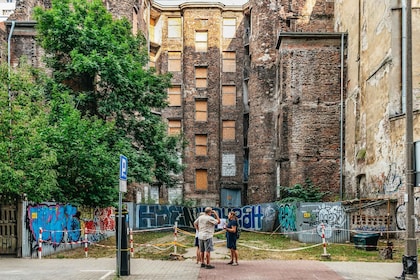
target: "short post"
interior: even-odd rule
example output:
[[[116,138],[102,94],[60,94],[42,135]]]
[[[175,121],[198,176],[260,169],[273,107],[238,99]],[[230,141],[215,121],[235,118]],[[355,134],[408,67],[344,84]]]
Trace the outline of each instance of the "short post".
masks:
[[[134,257],[134,253],[133,240],[133,232],[131,227],[130,229],[130,249],[131,257]]]
[[[322,258],[325,258],[330,259],[330,254],[328,254],[326,248],[327,246],[325,238],[325,227],[323,223],[322,224],[322,237],[323,247],[323,251]]]
[[[64,231],[65,248],[69,247],[68,246],[68,232],[66,228]]]
[[[42,255],[42,229],[40,226],[39,231],[38,247],[38,258],[41,259]]]
[[[174,255],[177,255],[177,230],[178,221],[175,221],[174,230]]]
[[[84,246],[85,256],[87,259],[88,255],[88,240],[87,233],[87,229],[85,226],[85,232],[84,237],[85,235],[84,242],[85,243]]]

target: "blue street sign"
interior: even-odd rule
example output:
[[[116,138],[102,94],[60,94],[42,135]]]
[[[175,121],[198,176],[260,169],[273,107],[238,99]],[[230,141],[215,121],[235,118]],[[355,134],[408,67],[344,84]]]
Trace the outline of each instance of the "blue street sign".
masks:
[[[128,165],[128,161],[126,156],[120,155],[120,166],[119,179],[122,180],[127,180]]]

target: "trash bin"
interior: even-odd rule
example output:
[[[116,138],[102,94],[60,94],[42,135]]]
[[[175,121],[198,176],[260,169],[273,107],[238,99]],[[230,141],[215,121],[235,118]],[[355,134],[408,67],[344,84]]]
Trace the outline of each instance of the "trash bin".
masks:
[[[355,248],[367,250],[365,251],[372,251],[377,249],[377,244],[379,237],[379,233],[359,233],[353,236],[353,241],[355,245]]]

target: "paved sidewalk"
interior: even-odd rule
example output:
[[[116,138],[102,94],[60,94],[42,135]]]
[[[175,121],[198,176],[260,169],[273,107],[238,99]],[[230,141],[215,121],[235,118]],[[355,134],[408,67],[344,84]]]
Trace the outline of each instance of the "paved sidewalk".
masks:
[[[241,261],[239,265],[235,267],[226,264],[227,260],[215,259],[212,263],[215,269],[208,269],[202,268],[192,260],[157,261],[142,259],[130,259],[130,275],[120,277],[124,280],[171,280],[175,279],[190,280],[206,280],[210,279],[223,280],[233,280],[237,279],[246,280],[300,279],[347,280],[390,280],[401,274],[402,264],[396,263],[372,263],[307,261],[303,260],[283,261],[273,260],[251,261]],[[84,259],[28,259],[0,258],[0,279],[23,280],[115,280],[116,258]]]

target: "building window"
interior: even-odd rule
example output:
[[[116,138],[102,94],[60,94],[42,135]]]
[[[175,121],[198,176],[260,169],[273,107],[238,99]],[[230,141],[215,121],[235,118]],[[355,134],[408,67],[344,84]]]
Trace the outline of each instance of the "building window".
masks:
[[[201,121],[206,122],[207,120],[207,100],[196,100],[195,105],[195,120],[197,121]]]
[[[236,86],[232,85],[223,85],[222,88],[222,105],[225,106],[236,106]]]
[[[236,37],[235,32],[236,34],[236,19],[234,18],[224,18],[223,21],[223,38],[234,38]]]
[[[236,72],[236,53],[233,51],[227,51],[223,52],[223,72]]]
[[[222,171],[221,169],[222,176],[227,177],[232,176],[236,176],[236,159],[235,154],[223,154],[222,157]]]
[[[181,71],[181,52],[168,52],[168,71],[171,72],[177,72]]]
[[[168,134],[172,136],[177,135],[179,135],[181,132],[181,121],[179,120],[169,120],[168,123]]]
[[[196,169],[196,174],[195,178],[196,190],[200,190],[204,191],[208,190],[208,175],[207,170],[203,169]]]
[[[196,135],[195,136],[195,152],[196,156],[207,156],[207,135],[203,134],[198,134]]]
[[[181,106],[181,86],[172,86],[172,87],[168,89],[168,98],[169,106]]]
[[[195,48],[196,52],[207,52],[208,33],[207,31],[196,31],[195,34]]]
[[[181,18],[179,17],[175,17],[177,18],[168,18],[168,38],[181,38]]]
[[[207,88],[207,74],[208,70],[207,67],[196,67],[195,70],[195,78],[196,88]]]
[[[235,140],[235,121],[231,120],[224,120],[222,126],[223,126],[222,131],[222,136],[224,141],[229,140]]]

